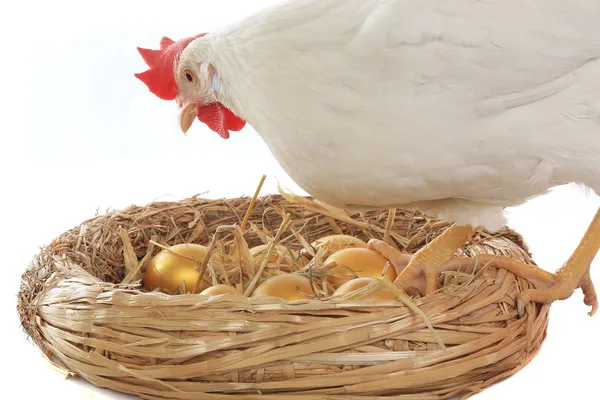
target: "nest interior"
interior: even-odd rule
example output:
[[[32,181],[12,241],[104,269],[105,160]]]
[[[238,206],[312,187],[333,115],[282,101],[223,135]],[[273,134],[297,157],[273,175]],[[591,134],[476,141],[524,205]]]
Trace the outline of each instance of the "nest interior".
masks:
[[[50,359],[58,359],[67,371],[100,386],[150,399],[266,399],[379,399],[383,398],[440,399],[471,395],[517,372],[535,355],[546,335],[549,305],[528,307],[525,317],[519,317],[515,307],[516,294],[535,285],[503,269],[487,266],[477,269],[475,263],[479,254],[505,255],[535,265],[520,235],[508,229],[496,233],[480,232],[457,253],[474,259],[474,268],[441,277],[442,288],[434,294],[412,300],[435,329],[430,331],[424,319],[400,302],[384,302],[313,300],[290,302],[231,295],[211,297],[189,294],[175,295],[142,291],[138,280],[150,258],[161,249],[157,244],[197,243],[207,245],[220,234],[219,251],[235,242],[235,235],[229,231],[218,234],[218,227],[241,224],[251,199],[210,200],[194,197],[178,202],[156,202],[143,207],[134,206],[95,217],[61,235],[39,253],[23,276],[18,305],[22,326]],[[318,204],[309,199],[274,196],[260,197],[250,213],[243,239],[251,247],[272,241],[289,214],[289,223],[281,229],[280,243],[298,250],[317,238],[336,232],[363,238],[384,238],[404,252],[413,253],[447,229],[449,224],[414,211],[396,210],[395,215],[384,210],[352,214]],[[205,276],[210,282],[229,283],[249,281],[238,259],[238,267],[211,269]]]

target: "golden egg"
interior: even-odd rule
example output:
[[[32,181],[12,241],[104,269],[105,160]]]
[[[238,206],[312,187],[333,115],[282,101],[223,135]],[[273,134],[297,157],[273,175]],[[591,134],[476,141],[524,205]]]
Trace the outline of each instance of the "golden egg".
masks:
[[[329,276],[328,280],[336,289],[345,282],[356,277],[362,277],[381,278],[385,265],[389,261],[376,251],[366,248],[346,248],[333,254],[326,259],[324,265],[334,261],[338,264],[329,272],[338,276]],[[385,277],[393,282],[396,278],[396,273],[394,268],[390,265],[387,269]]]
[[[278,259],[280,259],[279,264],[285,267],[289,267],[294,270],[303,266],[305,261],[300,258],[298,252],[281,245],[276,245],[270,253],[267,265],[276,263]],[[260,265],[268,249],[268,245],[265,244],[254,247],[249,250],[257,265]]]
[[[349,248],[367,248],[367,243],[358,238],[348,235],[338,234],[334,234],[336,235],[331,235],[320,238],[312,242],[311,246],[316,249],[327,245],[327,250],[324,257],[326,257],[338,251]]]
[[[289,301],[294,300],[306,300],[315,295],[309,278],[296,274],[283,274],[271,277],[260,284],[255,290],[252,297],[265,296],[276,297],[284,299]]]
[[[202,282],[197,291],[196,288],[199,276],[199,268],[208,250],[206,246],[188,243],[171,246],[167,249],[163,250],[153,257],[146,270],[143,279],[144,287],[150,291],[157,289],[168,294],[178,294],[190,292],[194,293],[198,293],[206,288],[206,284]],[[216,255],[210,258],[217,259]]]
[[[232,286],[223,284],[219,284],[210,287],[204,290],[200,293],[201,295],[210,296],[214,296],[224,294],[241,294],[241,292],[236,288]]]
[[[364,278],[356,278],[348,281],[344,283],[334,292],[333,296],[338,296],[345,295],[352,292],[357,290],[366,286],[370,283],[376,280],[376,278],[362,277]],[[385,290],[381,289],[364,298],[365,299],[388,300],[397,300],[396,295],[390,291]],[[352,299],[356,296],[350,295],[348,299]]]

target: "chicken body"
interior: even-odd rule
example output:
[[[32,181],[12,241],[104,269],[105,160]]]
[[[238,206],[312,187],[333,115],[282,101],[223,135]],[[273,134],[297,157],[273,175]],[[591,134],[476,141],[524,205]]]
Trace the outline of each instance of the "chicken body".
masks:
[[[452,1],[311,0],[289,2],[262,12],[235,25],[192,42],[183,53],[181,58],[211,62],[220,77],[219,100],[256,129],[289,176],[311,195],[333,205],[345,207],[418,207],[453,222],[495,229],[505,226],[503,207],[519,204],[561,183],[580,182],[600,194],[600,30],[600,4],[592,0],[538,0],[522,2],[456,0]]]
[[[162,87],[150,72],[144,80],[167,98],[175,97],[182,108],[181,127],[186,131],[196,115],[212,129],[228,137],[222,105],[254,127],[289,176],[312,196],[333,205],[346,208],[418,208],[456,224],[406,262],[406,255],[395,254],[383,241],[373,241],[368,244],[403,270],[394,283],[403,288],[424,276],[426,294],[435,290],[440,269],[481,226],[493,231],[505,226],[504,207],[520,204],[558,185],[574,181],[600,194],[600,5],[596,0],[535,0],[521,1],[487,0],[308,0],[283,2],[222,30],[178,43],[163,38],[164,54],[180,54],[173,76],[167,74]],[[600,246],[600,211],[574,255],[555,275],[505,259],[502,266],[518,274],[543,281],[541,289],[523,292],[518,302],[521,314],[530,300],[547,303],[567,297],[580,286],[587,302],[595,313],[598,304],[588,269]],[[144,50],[145,58],[156,64],[162,59]],[[173,77],[177,87],[176,94],[171,91]]]

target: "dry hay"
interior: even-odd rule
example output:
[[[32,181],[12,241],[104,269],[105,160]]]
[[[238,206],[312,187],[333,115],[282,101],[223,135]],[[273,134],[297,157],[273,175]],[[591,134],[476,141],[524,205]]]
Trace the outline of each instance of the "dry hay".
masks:
[[[143,207],[133,206],[91,219],[58,237],[38,255],[23,276],[18,306],[23,327],[49,358],[59,359],[68,373],[79,375],[96,385],[151,399],[399,399],[441,399],[459,395],[466,397],[517,372],[535,355],[545,337],[549,306],[528,306],[526,316],[519,318],[515,306],[516,294],[535,285],[489,263],[484,266],[477,262],[479,254],[503,255],[534,264],[520,236],[509,229],[493,235],[482,231],[457,254],[473,258],[471,268],[443,273],[441,290],[432,295],[412,300],[434,327],[433,333],[408,306],[388,301],[380,302],[317,299],[293,302],[229,295],[210,297],[188,294],[174,296],[141,290],[136,282],[148,261],[163,246],[186,242],[209,245],[219,227],[241,224],[250,202],[248,198],[214,201],[195,197],[178,202],[156,202]],[[311,199],[295,197],[293,203],[278,195],[259,198],[252,210],[241,243],[238,229],[237,247],[243,251],[230,252],[236,239],[235,230],[221,229],[214,250],[230,257],[226,267],[207,266],[206,281],[249,285],[260,266],[244,262],[245,248],[273,241],[279,230],[278,243],[297,249],[306,248],[308,243],[327,234],[344,233],[366,239],[384,237],[404,252],[414,252],[444,231],[450,225],[413,211],[396,210],[395,214],[386,210],[350,214],[315,203]],[[311,265],[310,272],[318,288],[323,287],[324,265]],[[268,274],[267,267],[256,281]]]

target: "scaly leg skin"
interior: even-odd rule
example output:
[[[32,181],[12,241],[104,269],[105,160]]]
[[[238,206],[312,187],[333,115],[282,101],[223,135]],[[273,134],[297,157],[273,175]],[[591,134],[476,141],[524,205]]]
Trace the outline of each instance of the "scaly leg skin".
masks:
[[[594,315],[598,307],[597,296],[589,272],[590,266],[600,248],[600,209],[599,209],[583,238],[573,254],[567,262],[554,274],[555,282],[553,286],[547,289],[539,289],[527,290],[521,293],[517,300],[518,309],[521,315],[524,311],[525,307],[529,301],[547,304],[551,303],[557,300],[562,300],[570,297],[576,288],[581,288],[584,294],[584,300],[585,304],[591,306],[590,316]]]
[[[455,252],[469,240],[478,229],[469,226],[457,225],[453,225],[431,242],[419,250],[410,260],[406,266],[406,255],[399,252],[380,240],[373,239],[368,242],[368,247],[382,254],[396,269],[401,271],[394,283],[399,288],[405,290],[412,287],[419,289],[420,292],[427,295],[437,291],[437,279],[441,269],[442,265],[454,257]],[[423,276],[425,280],[424,286],[422,280]]]

